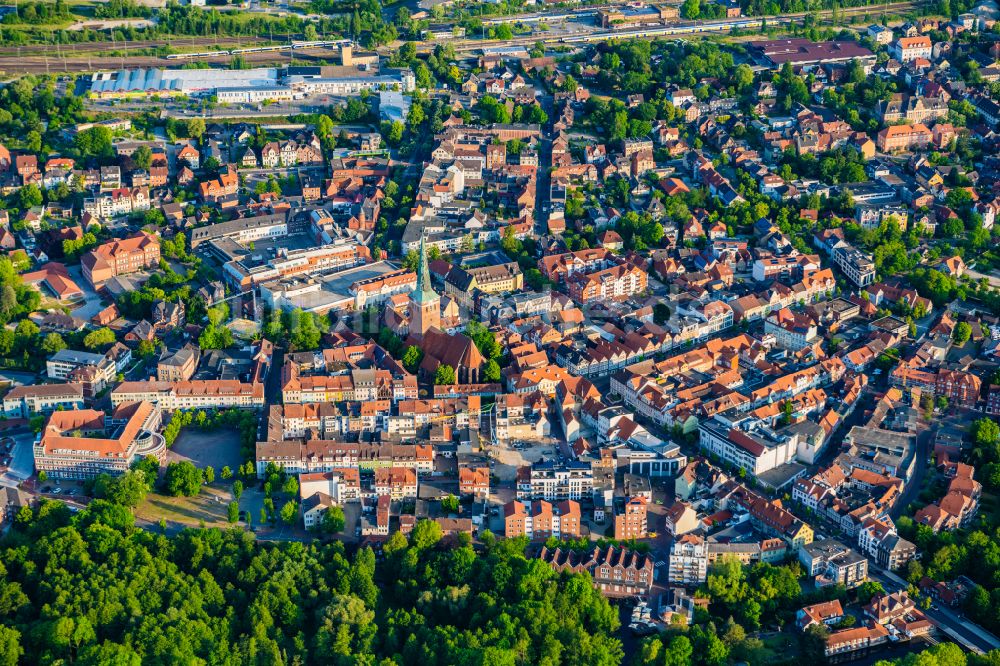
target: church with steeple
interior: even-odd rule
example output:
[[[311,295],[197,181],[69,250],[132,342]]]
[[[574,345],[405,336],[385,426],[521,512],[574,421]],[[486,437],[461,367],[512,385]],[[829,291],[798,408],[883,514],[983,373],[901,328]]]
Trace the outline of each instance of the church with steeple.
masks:
[[[410,324],[409,329],[410,336],[418,340],[424,339],[429,329],[438,329],[440,325],[440,296],[432,289],[424,239],[421,236],[420,249],[420,260],[416,287],[409,297]]]
[[[442,321],[441,298],[432,287],[424,239],[421,237],[419,262],[416,287],[410,294],[408,300],[408,333],[407,344],[414,344],[420,347],[424,354],[417,376],[426,383],[433,383],[438,366],[447,365],[454,369],[457,384],[478,384],[485,360],[471,338],[462,333],[449,333],[441,328]]]

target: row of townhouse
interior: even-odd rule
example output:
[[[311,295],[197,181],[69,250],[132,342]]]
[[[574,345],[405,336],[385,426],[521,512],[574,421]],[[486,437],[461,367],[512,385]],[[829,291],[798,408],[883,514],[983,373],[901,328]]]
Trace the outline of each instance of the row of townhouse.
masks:
[[[415,375],[376,368],[366,369],[354,369],[347,373],[334,375],[304,375],[297,364],[286,362],[282,369],[282,399],[285,404],[326,403],[326,402],[396,400],[412,399],[417,397],[417,384]]]
[[[360,433],[383,432],[406,439],[414,439],[429,427],[438,428],[447,427],[455,430],[479,427],[480,399],[477,395],[427,400],[401,400],[395,403],[387,399],[356,401],[295,403],[270,406],[268,432],[273,434],[273,439],[291,439],[312,436],[324,439],[337,439]]]
[[[674,417],[670,411],[678,402],[673,390],[667,385],[692,372],[718,377],[732,372],[738,367],[740,356],[756,344],[748,335],[740,335],[732,338],[710,340],[701,346],[656,362],[649,360],[629,366],[612,376],[610,387],[612,392],[622,397],[625,403],[634,409],[636,413],[661,425],[674,426]],[[740,382],[738,373],[733,379]]]
[[[709,568],[723,558],[736,558],[741,564],[749,566],[759,562],[774,563],[783,561],[789,554],[788,544],[782,538],[765,538],[758,541],[736,542],[721,542],[693,533],[687,533],[673,540],[668,558],[668,582],[672,584],[695,587],[706,582]]]
[[[299,475],[302,521],[307,530],[320,525],[327,510],[332,507],[350,503],[376,504],[378,514],[387,514],[389,502],[415,499],[418,495],[419,477],[414,469],[407,467],[380,467],[375,469],[372,477],[364,480],[363,484],[359,468],[338,468],[327,472],[305,473]],[[388,515],[377,515],[375,526],[362,517],[362,534],[388,534]]]
[[[318,493],[325,495],[329,502],[336,505],[376,498],[385,495],[394,500],[413,499],[417,497],[419,478],[413,467],[399,467],[387,466],[375,468],[372,477],[366,480],[366,485],[362,484],[361,470],[356,467],[340,467],[327,472],[303,473],[299,475],[300,487],[300,496],[304,500]]]
[[[353,433],[374,432],[379,429],[384,429],[385,419],[391,408],[391,403],[385,399],[356,403],[332,402],[271,405],[269,409],[268,424],[268,433],[276,439],[283,440],[301,438],[310,436],[320,439],[339,439]]]
[[[84,199],[83,211],[96,218],[105,220],[117,217],[129,215],[135,212],[146,211],[150,209],[150,201],[148,188],[143,187],[135,187],[131,188],[120,188],[101,193],[94,197]]]
[[[173,411],[179,409],[223,409],[230,408],[259,410],[263,409],[265,403],[264,384],[260,382],[247,383],[236,380],[190,380],[177,382],[155,381],[124,381],[114,388],[111,393],[111,403],[115,406],[130,402],[147,401],[164,411]]]
[[[847,370],[846,364],[840,358],[834,357],[799,371],[782,376],[770,384],[754,390],[750,396],[753,407],[785,401],[800,393],[814,388],[827,386],[838,381],[843,377]]]
[[[396,405],[395,412],[388,417],[386,427],[389,434],[405,437],[416,437],[418,433],[428,426],[450,427],[456,430],[469,427],[478,429],[479,423],[481,400],[479,396],[466,396],[455,398],[446,398],[419,400],[400,400]]]
[[[258,475],[263,476],[268,465],[272,463],[292,474],[331,472],[339,468],[351,468],[369,472],[383,467],[410,468],[421,474],[433,472],[435,455],[434,446],[427,444],[381,444],[357,443],[312,439],[308,440],[273,440],[261,441],[256,444],[255,460]]]
[[[736,322],[745,321],[752,322],[765,318],[774,311],[798,305],[805,305],[819,301],[825,297],[832,295],[836,288],[836,282],[832,270],[828,268],[816,270],[805,271],[801,280],[790,285],[775,282],[765,290],[736,299],[731,302]]]
[[[307,143],[299,143],[290,140],[279,143],[274,141],[269,142],[262,147],[260,153],[259,165],[264,168],[287,167],[299,165],[323,165],[322,151],[318,146]],[[256,161],[249,158],[252,152],[248,147],[241,160],[244,166],[257,166]]]
[[[880,474],[858,467],[847,469],[836,463],[807,479],[797,479],[793,487],[792,498],[796,503],[839,526],[845,535],[855,540],[859,551],[885,568],[895,570],[905,565],[916,553],[915,545],[899,536],[888,513],[899,498],[903,484],[901,479],[885,474]],[[866,497],[864,501],[849,501],[849,497]]]
[[[581,350],[569,345],[561,345],[555,352],[555,362],[577,376],[592,377],[608,375],[635,363],[677,346],[671,334],[665,331],[661,333],[650,332],[644,335],[638,332],[631,332],[620,338],[591,341]]]
[[[866,518],[857,531],[857,542],[859,551],[877,562],[881,567],[892,570],[898,570],[906,566],[917,555],[915,544],[899,536],[896,528],[890,517],[887,514]]]
[[[673,335],[673,342],[674,346],[705,340],[733,326],[735,322],[735,316],[732,307],[727,303],[721,300],[709,300],[705,302],[693,299],[688,301],[677,303],[675,315],[667,321],[666,327]]]
[[[586,572],[590,574],[594,585],[604,596],[625,597],[647,594],[651,591],[654,580],[655,566],[652,557],[635,551],[612,547],[606,549],[596,548],[588,554],[582,554],[569,550],[543,548],[539,556],[541,560],[547,563],[558,572],[567,571],[574,573]]]
[[[720,508],[734,512],[740,510],[746,511],[753,526],[767,536],[784,540],[792,550],[796,550],[813,542],[814,534],[812,527],[783,507],[780,501],[770,500],[750,490],[741,484],[731,481],[723,487],[717,499]]]
[[[906,390],[919,389],[925,394],[946,397],[950,403],[972,408],[979,401],[982,388],[982,380],[974,374],[962,371],[943,369],[934,370],[904,361],[895,368],[890,375],[890,385]]]

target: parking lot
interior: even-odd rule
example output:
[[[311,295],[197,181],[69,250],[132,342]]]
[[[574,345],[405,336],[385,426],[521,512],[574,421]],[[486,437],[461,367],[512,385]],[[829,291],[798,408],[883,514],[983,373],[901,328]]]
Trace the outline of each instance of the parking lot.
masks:
[[[217,471],[226,466],[235,469],[242,463],[240,433],[232,428],[220,428],[213,430],[202,430],[192,427],[187,427],[182,429],[168,454],[168,462],[190,461],[199,467],[213,466]]]
[[[0,439],[0,471],[6,484],[18,484],[31,476],[34,471],[33,444],[35,436],[31,431],[27,431],[6,436]]]
[[[515,480],[518,467],[545,460],[563,460],[564,456],[559,449],[559,442],[552,439],[534,441],[522,440],[512,440],[504,445],[494,445],[493,449],[495,464],[493,474],[502,481]]]
[[[39,491],[42,495],[46,495],[65,500],[69,500],[73,498],[81,499],[83,495],[84,490],[82,481],[59,480],[55,481],[51,480],[39,486]]]
[[[14,456],[15,442],[13,438],[5,437],[0,440],[0,469],[5,471],[9,468],[13,461]]]

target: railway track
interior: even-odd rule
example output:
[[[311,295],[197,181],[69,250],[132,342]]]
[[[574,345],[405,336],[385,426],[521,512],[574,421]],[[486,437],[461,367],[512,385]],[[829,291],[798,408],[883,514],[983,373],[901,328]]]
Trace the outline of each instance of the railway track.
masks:
[[[0,76],[27,74],[87,73],[95,71],[139,68],[168,67],[178,67],[187,61],[157,56],[67,56],[59,57],[54,53],[47,56],[15,57],[17,56],[0,57]],[[289,53],[294,53],[295,60],[331,60],[334,54],[330,49],[318,47],[293,50],[243,53],[240,54],[248,64],[262,66],[289,62]],[[221,51],[216,55],[199,57],[197,61],[224,66],[229,64],[232,56],[229,51]]]
[[[628,30],[605,30],[588,34],[569,36],[554,36],[534,35],[514,38],[509,40],[457,40],[446,42],[453,45],[457,51],[466,52],[492,46],[528,46],[541,42],[548,44],[567,44],[606,41],[615,39],[668,37],[673,36],[722,33],[735,29],[761,26],[765,21],[767,25],[784,25],[805,19],[808,15],[815,15],[818,20],[826,20],[833,17],[833,10],[824,10],[814,13],[806,12],[764,17],[745,17],[707,21],[678,22],[673,24]],[[848,8],[838,10],[840,16],[854,16],[879,13],[903,13],[928,4],[927,0],[908,1]],[[511,17],[515,23],[517,18]]]
[[[293,52],[295,58],[306,60],[328,57],[331,53],[326,46],[290,48],[259,38],[211,37],[170,40],[148,40],[128,43],[127,51],[148,50],[167,46],[196,48],[206,46],[216,46],[222,49],[167,56],[141,55],[108,55],[108,51],[126,52],[125,44],[94,43],[61,45],[32,45],[20,47],[0,47],[0,75],[31,73],[71,73],[123,68],[176,66],[192,58],[212,64],[227,64],[233,53],[238,52],[249,64],[262,65],[286,61]],[[617,39],[671,37],[704,34],[723,34],[733,29],[758,26],[765,21],[769,25],[785,25],[804,19],[809,13],[801,12],[781,16],[723,19],[713,21],[685,22],[633,30],[606,30],[580,35],[535,35],[516,37],[509,40],[450,40],[441,43],[451,44],[458,52],[467,53],[490,47],[505,46],[531,46],[538,42],[549,44],[568,44],[589,43]],[[845,17],[869,14],[904,13],[928,4],[928,0],[908,1],[841,9],[838,14]],[[831,9],[813,13],[820,20],[829,20],[833,14]],[[427,52],[437,45],[431,41],[418,44],[418,51]],[[511,22],[517,22],[517,17],[510,17]]]
[[[56,45],[52,44],[30,44],[19,47],[5,46],[0,47],[0,57],[21,57],[66,55],[68,57],[88,55],[100,55],[112,50],[125,50],[125,44],[121,42],[101,41],[103,42],[86,42]],[[243,37],[207,37],[185,38],[179,37],[174,39],[139,40],[127,42],[127,49],[136,51],[167,47],[176,48],[196,48],[203,49],[216,46],[226,49],[267,45],[273,43],[265,38]]]

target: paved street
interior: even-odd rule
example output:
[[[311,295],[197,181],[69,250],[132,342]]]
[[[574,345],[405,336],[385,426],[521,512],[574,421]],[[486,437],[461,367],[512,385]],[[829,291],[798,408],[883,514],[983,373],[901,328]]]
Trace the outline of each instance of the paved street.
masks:
[[[991,287],[996,288],[1000,288],[1000,277],[993,274],[985,274],[975,270],[971,265],[966,271],[966,275],[974,281],[978,281],[981,279],[987,279]]]
[[[79,264],[67,266],[67,269],[70,276],[83,292],[85,297],[72,309],[72,315],[77,318],[83,320],[88,321],[106,307],[108,306],[96,292],[88,281],[83,277],[82,268]]]
[[[916,444],[915,461],[912,467],[912,475],[905,485],[901,494],[890,512],[891,517],[895,520],[905,513],[908,506],[917,500],[927,472],[931,448],[936,428],[924,425],[919,427],[920,429],[916,437]]]
[[[546,93],[539,95],[538,100],[542,108],[548,116],[548,121],[545,125],[539,143],[538,159],[539,167],[537,174],[536,191],[537,195],[536,226],[536,233],[543,236],[548,233],[548,222],[551,209],[551,179],[550,170],[552,166],[552,128],[556,118],[556,112],[553,95]],[[534,82],[539,90],[544,90],[544,85],[537,78]]]

